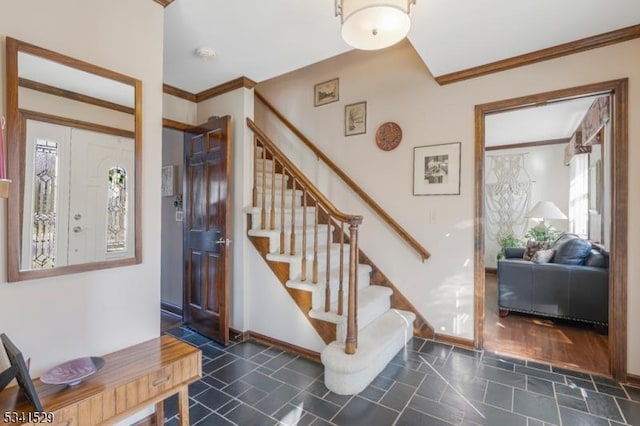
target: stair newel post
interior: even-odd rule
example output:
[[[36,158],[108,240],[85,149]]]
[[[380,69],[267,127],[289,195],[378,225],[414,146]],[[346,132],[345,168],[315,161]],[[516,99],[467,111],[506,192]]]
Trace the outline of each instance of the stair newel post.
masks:
[[[295,176],[292,175],[291,210],[291,222],[290,245],[290,254],[295,256],[296,252],[295,245],[296,241],[295,228],[296,201],[296,181]]]
[[[270,221],[270,229],[275,231],[276,227],[276,216],[275,207],[276,173],[276,156],[272,155],[271,181],[271,198]]]
[[[318,279],[318,219],[320,208],[319,203],[317,199],[315,199],[314,225],[314,236],[313,234],[314,242],[313,254],[312,273],[312,282],[317,285]]]
[[[252,202],[252,206],[256,208],[258,203],[257,198],[258,194],[257,181],[257,176],[258,154],[258,138],[254,136],[254,141],[253,174],[253,181]]]
[[[349,278],[348,301],[347,324],[347,335],[345,343],[345,352],[348,354],[355,354],[357,346],[357,291],[358,279],[357,275],[358,253],[358,226],[361,222],[361,220],[352,220],[349,227],[350,233]]]
[[[303,231],[302,236],[302,253],[301,276],[301,281],[306,281],[307,277],[307,189],[305,186],[303,189],[302,203],[303,213],[303,223],[302,227]]]
[[[262,154],[262,186],[261,193],[262,191],[261,204],[261,229],[266,229],[266,146],[263,145]]]
[[[344,297],[343,281],[344,271],[344,226],[345,222],[343,221],[340,225],[340,248],[339,267],[340,271],[339,272],[340,276],[339,280],[338,303],[338,315],[343,315],[344,305],[343,297]]]
[[[331,272],[331,228],[332,218],[331,214],[327,212],[328,219],[327,220],[327,234],[326,245],[327,243],[326,252],[326,276],[325,299],[325,312],[330,312],[331,290],[330,286]]]
[[[280,208],[281,213],[280,236],[280,255],[285,253],[285,199],[286,179],[287,171],[283,164],[282,171],[282,178]]]

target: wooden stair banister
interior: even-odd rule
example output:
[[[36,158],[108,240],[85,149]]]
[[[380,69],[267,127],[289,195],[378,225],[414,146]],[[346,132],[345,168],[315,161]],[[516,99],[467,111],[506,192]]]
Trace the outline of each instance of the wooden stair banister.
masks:
[[[337,315],[343,316],[342,299],[343,295],[344,245],[344,223],[349,226],[349,237],[350,243],[349,258],[345,352],[349,354],[355,354],[357,346],[357,320],[358,260],[359,255],[358,244],[358,228],[363,219],[361,215],[348,215],[338,210],[315,186],[284,154],[251,119],[247,118],[247,124],[254,134],[253,207],[260,205],[260,229],[276,231],[276,202],[280,203],[280,241],[279,254],[285,254],[288,242],[290,256],[302,255],[302,280],[307,282],[307,217],[309,202],[315,207],[313,233],[313,269],[311,281],[313,285],[321,285],[318,281],[318,223],[320,212],[326,220],[327,232],[327,264],[325,290],[325,312],[330,312],[331,246],[331,226],[334,221],[340,224],[340,246],[338,301]],[[295,209],[303,209],[302,226],[301,253],[297,253]],[[289,242],[285,236],[285,211],[287,200],[285,194],[287,190],[291,191],[290,209],[291,213]],[[280,196],[276,199],[276,172],[281,174]],[[302,191],[302,205],[296,205],[297,190]],[[267,182],[271,186],[270,194],[267,194]],[[290,177],[291,181],[287,189],[287,181]],[[267,178],[267,173],[271,174],[269,182]],[[259,159],[258,148],[262,149]],[[261,167],[261,177],[257,175]],[[267,195],[270,200],[267,206]],[[271,166],[267,168],[268,160]]]
[[[334,163],[319,149],[298,129],[293,124],[258,92],[255,90],[255,96],[293,133],[321,160],[352,189],[381,219],[389,226],[411,247],[416,251],[423,261],[430,257],[430,253],[401,226],[377,203],[361,188],[343,171]]]

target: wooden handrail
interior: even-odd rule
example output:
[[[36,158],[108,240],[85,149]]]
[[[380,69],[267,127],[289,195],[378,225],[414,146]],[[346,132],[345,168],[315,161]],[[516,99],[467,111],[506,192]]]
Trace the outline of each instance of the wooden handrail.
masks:
[[[279,159],[290,173],[298,180],[302,182],[312,196],[326,207],[328,212],[337,220],[354,225],[358,225],[362,223],[363,217],[360,215],[348,215],[338,210],[292,162],[286,156],[264,132],[256,126],[256,124],[250,118],[246,118],[247,125],[262,142],[269,147],[269,149],[278,155]]]
[[[361,188],[334,163],[319,149],[299,130],[259,93],[255,91],[255,96],[294,134],[321,160],[352,189],[369,207],[409,245],[419,254],[423,261],[430,257],[430,253],[388,214]]]

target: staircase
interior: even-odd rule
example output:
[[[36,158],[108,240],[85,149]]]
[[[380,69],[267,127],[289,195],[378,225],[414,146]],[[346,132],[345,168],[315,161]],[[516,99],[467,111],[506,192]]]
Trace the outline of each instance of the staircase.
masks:
[[[363,390],[384,368],[413,335],[415,313],[391,308],[392,289],[370,283],[372,266],[359,263],[358,228],[362,221],[362,216],[343,214],[304,176],[249,118],[247,122],[254,133],[254,171],[253,206],[246,209],[251,219],[248,234],[271,268],[278,275],[289,292],[327,344],[320,357],[325,368],[325,385],[333,392],[345,395],[355,394]]]

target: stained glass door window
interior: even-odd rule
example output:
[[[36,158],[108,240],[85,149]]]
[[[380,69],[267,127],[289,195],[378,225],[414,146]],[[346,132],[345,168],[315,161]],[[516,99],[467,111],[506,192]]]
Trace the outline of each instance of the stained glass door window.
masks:
[[[57,207],[58,165],[58,143],[53,141],[38,139],[35,146],[34,167],[34,182],[33,191],[34,203],[33,214],[32,257],[32,268],[41,269],[54,267],[56,262]]]
[[[111,168],[108,173],[107,209],[106,250],[107,253],[117,252],[126,250],[126,243],[127,231],[126,227],[127,219],[127,174],[124,168],[115,166]]]

